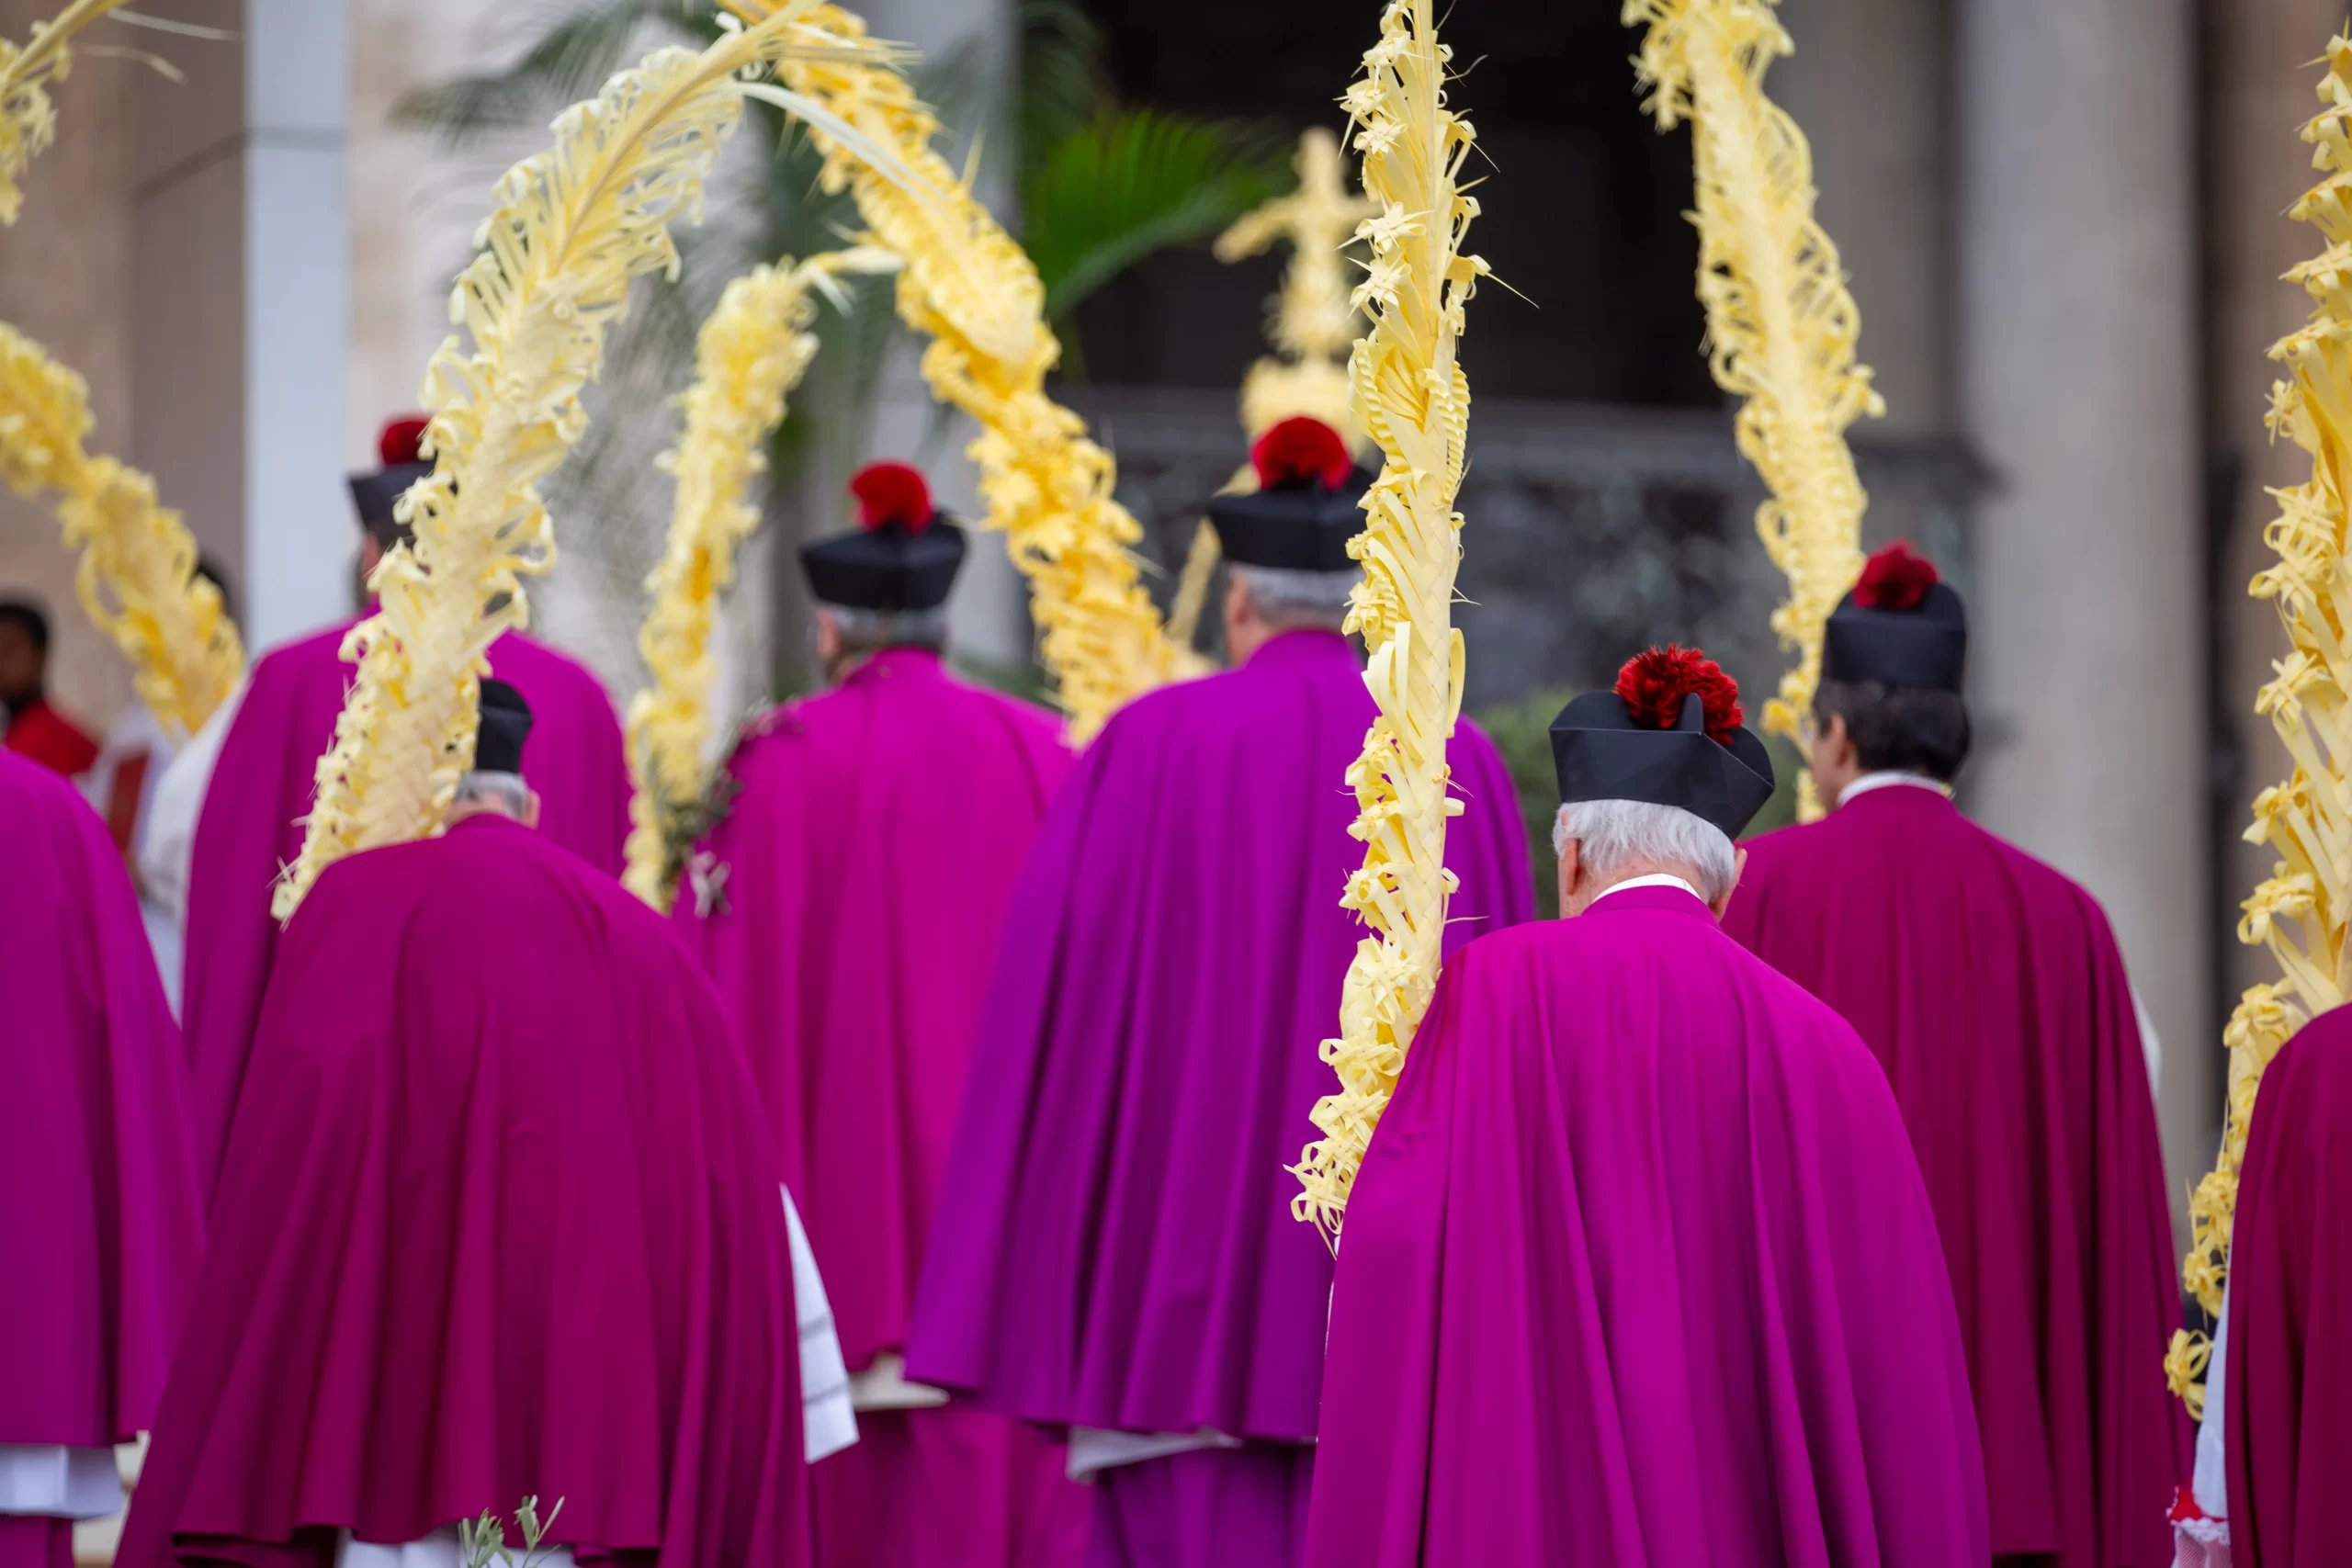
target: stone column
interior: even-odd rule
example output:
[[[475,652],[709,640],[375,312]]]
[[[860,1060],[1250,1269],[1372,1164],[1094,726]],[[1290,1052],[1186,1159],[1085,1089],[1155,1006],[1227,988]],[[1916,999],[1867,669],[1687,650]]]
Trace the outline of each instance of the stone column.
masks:
[[[2215,1010],[2210,980],[2202,574],[2190,0],[1961,0],[1958,36],[1957,357],[1961,420],[1994,481],[1977,514],[1973,694],[1982,728],[1974,800],[1985,823],[2086,884],[2105,906],[2166,1050],[2160,1104],[2174,1200],[2211,1147]]]
[[[1884,419],[1857,426],[1856,435],[1940,436],[1949,434],[1952,409],[1949,303],[1951,275],[1947,0],[1783,0],[1781,18],[1795,43],[1795,53],[1772,66],[1766,87],[1808,136],[1819,194],[1816,214],[1839,252],[1862,320],[1861,354],[1888,405]]]
[[[349,255],[345,203],[345,142],[349,90],[346,0],[247,0],[244,42],[249,66],[244,152],[246,329],[247,623],[258,647],[340,620],[347,602],[353,544],[345,459]]]
[[[248,647],[257,649],[324,626],[348,613],[354,541],[344,488],[346,247],[343,202],[343,141],[347,97],[345,0],[247,0],[234,9],[199,0],[166,0],[147,9],[175,20],[232,29],[227,40],[167,39],[158,45],[187,74],[185,85],[140,94],[136,155],[138,241],[131,299],[140,459],[232,566]]]

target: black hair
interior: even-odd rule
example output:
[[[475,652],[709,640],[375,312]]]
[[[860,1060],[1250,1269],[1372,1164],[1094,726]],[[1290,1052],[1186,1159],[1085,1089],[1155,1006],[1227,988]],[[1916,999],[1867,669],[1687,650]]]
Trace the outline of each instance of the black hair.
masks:
[[[45,611],[36,601],[23,598],[0,599],[0,624],[12,624],[21,626],[28,636],[36,650],[45,654],[49,649],[51,638],[51,623]]]
[[[194,567],[194,576],[211,584],[220,595],[223,616],[232,621],[235,620],[235,604],[224,571],[217,560],[210,557],[199,554]]]
[[[1952,783],[1971,750],[1973,730],[1966,702],[1957,692],[1920,687],[1891,687],[1874,681],[1843,682],[1821,681],[1813,704],[1817,718],[1839,717],[1856,748],[1858,762],[1864,772],[1914,771],[1943,783]]]

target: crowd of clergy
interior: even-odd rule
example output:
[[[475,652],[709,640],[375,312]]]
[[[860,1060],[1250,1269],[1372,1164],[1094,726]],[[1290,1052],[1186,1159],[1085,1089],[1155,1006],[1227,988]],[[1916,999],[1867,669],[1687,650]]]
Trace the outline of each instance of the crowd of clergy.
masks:
[[[2245,1171],[2225,1333],[2200,1427],[2165,1390],[2165,1345],[2183,1319],[2151,1088],[2153,1050],[2106,915],[2083,888],[1966,819],[1951,788],[1971,748],[1962,600],[1904,546],[1878,554],[1830,621],[1805,750],[1826,818],[1741,841],[1776,781],[1732,681],[1695,649],[1651,649],[1554,722],[1558,919],[1538,922],[1521,809],[1498,748],[1467,720],[1452,736],[1449,935],[1438,988],[1349,1200],[1336,1251],[1292,1206],[1358,925],[1339,898],[1362,853],[1347,776],[1375,714],[1346,620],[1363,473],[1329,429],[1292,421],[1260,444],[1258,491],[1216,501],[1227,670],[1140,697],[1075,753],[1054,716],[950,673],[944,607],[967,537],[903,464],[859,473],[854,523],[803,547],[825,688],[746,724],[666,917],[620,886],[630,785],[613,704],[582,664],[519,633],[492,647],[475,750],[440,835],[339,861],[283,927],[271,915],[351,679],[340,626],[272,651],[167,767],[156,737],[130,781],[75,790],[107,748],[47,703],[39,611],[0,606],[0,1568],[66,1568],[75,1524],[126,1506],[117,1448],[148,1433],[116,1560],[130,1568],[456,1568],[462,1523],[534,1500],[550,1562],[690,1568],[1865,1568],[2352,1564],[2352,1019],[2318,1019],[2270,1066]],[[383,469],[354,478],[363,569],[400,540],[392,501],[422,473],[414,421],[387,430]]]

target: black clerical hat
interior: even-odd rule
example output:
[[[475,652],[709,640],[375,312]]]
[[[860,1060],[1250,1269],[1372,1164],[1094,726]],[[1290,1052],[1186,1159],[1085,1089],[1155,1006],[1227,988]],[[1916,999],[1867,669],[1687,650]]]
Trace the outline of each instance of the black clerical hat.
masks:
[[[359,523],[388,549],[407,536],[407,527],[394,517],[394,504],[410,487],[433,472],[435,464],[422,456],[421,445],[430,420],[420,413],[387,423],[379,435],[379,469],[350,474],[348,482]]]
[[[847,488],[859,502],[860,527],[806,544],[799,553],[814,597],[821,604],[879,612],[924,611],[944,604],[967,553],[966,535],[948,515],[934,507],[923,476],[909,464],[877,461],[858,471]]]
[[[1239,565],[1314,572],[1353,572],[1359,566],[1348,554],[1347,544],[1365,527],[1361,498],[1377,475],[1355,466],[1340,434],[1320,421],[1300,415],[1272,425],[1252,448],[1251,460],[1261,480],[1258,491],[1214,497],[1206,508],[1225,558]]]
[[[1736,685],[1701,651],[1670,646],[1639,654],[1623,667],[1613,690],[1580,694],[1565,707],[1549,728],[1562,803],[1621,799],[1679,807],[1735,838],[1774,793],[1774,774],[1769,753],[1757,736],[1743,728]]]
[[[1826,623],[1822,673],[1825,679],[1843,682],[1874,682],[1888,687],[1922,688],[1957,693],[1962,688],[1967,645],[1966,610],[1959,595],[1941,581],[1935,566],[1899,541],[1868,558],[1859,581]]]
[[[523,750],[534,721],[529,705],[513,685],[495,679],[483,679],[480,684],[480,716],[472,772],[523,774]]]

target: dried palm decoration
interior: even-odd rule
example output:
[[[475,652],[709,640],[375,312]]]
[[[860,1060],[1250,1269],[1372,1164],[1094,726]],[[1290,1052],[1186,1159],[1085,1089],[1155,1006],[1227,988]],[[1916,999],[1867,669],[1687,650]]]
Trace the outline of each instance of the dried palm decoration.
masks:
[[[1336,135],[1317,126],[1303,133],[1296,160],[1298,186],[1239,219],[1217,240],[1213,254],[1227,265],[1262,253],[1278,241],[1288,240],[1293,251],[1267,331],[1276,354],[1257,359],[1245,378],[1240,396],[1241,423],[1252,442],[1283,419],[1305,414],[1341,432],[1360,457],[1371,445],[1352,420],[1347,363],[1359,321],[1351,294],[1345,251],[1360,223],[1378,210],[1368,199],[1349,188],[1344,155]],[[1181,651],[1190,652],[1220,551],[1215,529],[1204,519],[1197,525],[1169,616],[1169,637]],[[1229,494],[1255,489],[1256,471],[1245,462],[1225,488]]]
[[[47,85],[66,76],[72,61],[68,41],[86,26],[124,4],[126,0],[75,0],[55,17],[35,25],[22,46],[0,39],[0,224],[13,225],[22,207],[21,182],[31,163],[53,141],[56,118]]]
[[[1697,292],[1707,311],[1709,365],[1718,386],[1744,400],[1735,425],[1738,448],[1762,476],[1770,493],[1757,512],[1757,526],[1770,558],[1788,579],[1789,596],[1772,615],[1771,626],[1798,660],[1764,711],[1766,729],[1794,738],[1817,688],[1826,620],[1860,573],[1865,498],[1844,433],[1858,416],[1884,412],[1868,369],[1855,362],[1860,321],[1831,241],[1816,221],[1810,150],[1801,130],[1763,92],[1764,73],[1793,47],[1767,0],[1624,0],[1623,21],[1648,28],[1634,63],[1658,129],[1691,126],[1700,253]],[[1822,815],[1809,775],[1800,775],[1800,816],[1808,821]]]
[[[2276,848],[2281,859],[2243,906],[2239,940],[2270,949],[2284,978],[2245,990],[2224,1031],[2229,1059],[2222,1145],[2215,1168],[2200,1180],[2190,1200],[2191,1244],[2183,1269],[2184,1285],[2208,1314],[2219,1314],[2227,1274],[2239,1178],[2261,1077],[2280,1046],[2310,1019],[2346,1001],[2347,919],[2352,918],[2352,647],[2345,635],[2352,621],[2352,34],[2340,34],[2330,42],[2319,96],[2327,107],[2301,130],[2325,178],[2296,202],[2290,215],[2317,228],[2327,248],[2288,273],[2315,301],[2307,322],[2267,351],[2287,373],[2274,387],[2268,422],[2274,438],[2284,434],[2313,457],[2310,481],[2273,492],[2281,510],[2264,536],[2279,560],[2254,579],[2249,592],[2277,604],[2290,649],[2256,697],[2256,712],[2269,718],[2295,765],[2289,780],[2258,795],[2245,840]],[[2204,1335],[2176,1334],[2165,1364],[2170,1387],[2200,1416],[2210,1345]]]
[[[160,504],[152,478],[107,456],[88,456],[84,444],[94,423],[85,381],[13,328],[0,322],[0,474],[19,496],[52,493],[67,548],[79,552],[76,592],[94,622],[114,640],[132,667],[136,690],[168,733],[192,735],[230,694],[243,672],[243,649],[215,586],[196,574],[198,546],[179,513]]]
[[[1344,153],[1334,133],[1317,126],[1303,133],[1296,159],[1298,186],[1239,219],[1215,243],[1214,254],[1227,264],[1261,254],[1279,241],[1288,241],[1293,250],[1267,330],[1276,354],[1255,361],[1245,380],[1241,400],[1242,423],[1253,439],[1286,417],[1309,414],[1344,434],[1351,432],[1349,383],[1344,368],[1358,332],[1358,313],[1352,302],[1345,251],[1362,222],[1378,210],[1369,199],[1350,187]]]
[[[785,62],[782,80],[912,168],[934,199],[885,178],[831,130],[812,126],[827,190],[850,190],[869,230],[865,239],[902,258],[896,299],[902,321],[929,338],[921,368],[934,396],[976,419],[981,433],[967,450],[978,467],[989,526],[1004,531],[1012,560],[1028,581],[1042,658],[1074,740],[1084,744],[1122,703],[1172,678],[1176,653],[1143,586],[1134,554],[1142,529],[1112,495],[1115,469],[1110,455],[1087,437],[1082,419],[1046,396],[1043,384],[1060,350],[1043,317],[1043,288],[1030,260],[932,145],[939,124],[899,73],[876,62],[837,56]],[[812,13],[815,23],[842,36],[863,36],[863,21],[830,5]],[[768,15],[774,0],[723,0],[729,12],[747,21]]]
[[[1467,302],[1487,265],[1461,248],[1478,207],[1458,180],[1475,132],[1446,106],[1447,51],[1437,39],[1434,0],[1390,0],[1363,73],[1345,96],[1366,192],[1381,210],[1360,226],[1372,261],[1352,299],[1374,323],[1351,357],[1354,417],[1382,451],[1384,468],[1365,497],[1366,528],[1350,546],[1365,569],[1348,619],[1370,650],[1365,681],[1380,710],[1348,778],[1361,808],[1351,830],[1367,851],[1342,899],[1374,931],[1360,943],[1343,986],[1340,1037],[1321,1046],[1340,1082],[1311,1112],[1324,1136],[1303,1151],[1294,1213],[1336,1243],[1355,1175],[1435,987],[1451,875],[1442,863],[1446,820],[1461,807],[1447,795],[1446,744],[1458,716],[1464,651],[1450,620],[1463,521],[1453,507],[1462,472],[1470,394],[1456,355]]]
[[[822,254],[801,263],[761,267],[731,282],[697,333],[697,379],[681,400],[685,423],[679,443],[661,460],[676,482],[665,553],[648,583],[653,600],[639,642],[654,683],[633,699],[627,720],[634,789],[625,880],[633,893],[666,911],[686,859],[706,828],[707,752],[714,734],[711,706],[718,669],[709,649],[720,593],[733,581],[737,551],[759,526],[762,515],[746,492],[766,466],[765,446],[820,345],[814,328],[819,293],[847,308],[834,279],[842,274],[893,271],[897,258],[870,248]]]
[[[731,28],[704,51],[662,49],[557,118],[554,145],[503,175],[476,256],[453,289],[451,314],[471,335],[470,354],[452,336],[433,357],[423,397],[434,412],[425,445],[438,464],[400,503],[415,538],[387,556],[370,581],[381,609],[348,635],[343,652],[360,665],[330,751],[319,761],[317,795],[300,854],[277,888],[273,908],[286,919],[323,869],[346,853],[435,832],[473,750],[479,682],[495,637],[527,620],[521,578],[551,567],[555,543],[538,487],[561,463],[585,426],[579,394],[600,370],[606,331],[625,314],[631,280],[649,272],[675,276],[679,259],[669,224],[698,216],[706,179],[749,94],[771,98],[805,121],[826,124],[856,154],[887,162],[888,155],[820,107],[760,79],[796,54],[892,61],[888,47],[808,26],[814,0],[791,0],[754,27]]]

